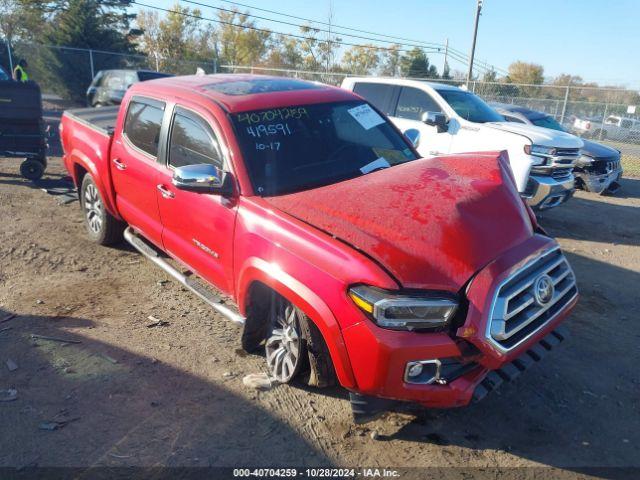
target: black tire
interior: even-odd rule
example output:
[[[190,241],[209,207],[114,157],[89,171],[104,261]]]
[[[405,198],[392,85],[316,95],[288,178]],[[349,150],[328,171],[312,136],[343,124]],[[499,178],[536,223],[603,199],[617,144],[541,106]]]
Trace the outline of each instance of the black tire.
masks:
[[[105,209],[103,200],[97,187],[94,181],[90,175],[86,174],[82,181],[79,198],[84,218],[84,222],[90,239],[95,242],[101,245],[112,245],[121,242],[125,224],[114,217]]]
[[[310,386],[321,388],[327,387],[335,385],[336,381],[335,371],[331,359],[330,353],[322,335],[317,327],[305,314],[300,320],[300,327],[306,350],[307,351],[308,369],[306,373],[305,383]]]
[[[35,181],[41,179],[45,171],[45,166],[40,161],[33,159],[25,159],[20,166],[20,172],[23,177],[30,180]]]

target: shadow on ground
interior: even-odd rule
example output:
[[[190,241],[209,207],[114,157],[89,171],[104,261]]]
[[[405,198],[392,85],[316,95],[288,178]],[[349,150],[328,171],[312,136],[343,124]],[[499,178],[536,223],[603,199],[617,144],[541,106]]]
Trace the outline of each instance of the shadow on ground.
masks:
[[[0,334],[0,349],[3,364],[8,358],[16,362],[18,369],[9,373],[2,365],[0,389],[16,389],[19,397],[14,401],[0,403],[0,426],[11,425],[10,434],[0,435],[0,466],[29,467],[40,465],[89,467],[96,466],[245,466],[328,465],[332,462],[288,425],[255,405],[220,386],[146,357],[142,357],[90,338],[86,333],[95,327],[93,322],[83,318],[19,316],[0,324],[0,329],[11,327]],[[32,333],[80,343],[67,343],[31,337]],[[50,429],[57,422],[61,425],[55,430],[42,430],[48,424]],[[0,309],[0,320],[11,313]]]

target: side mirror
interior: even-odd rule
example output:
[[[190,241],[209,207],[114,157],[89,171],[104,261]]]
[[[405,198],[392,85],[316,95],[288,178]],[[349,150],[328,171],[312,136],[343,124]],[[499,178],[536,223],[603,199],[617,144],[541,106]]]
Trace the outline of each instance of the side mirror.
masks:
[[[233,179],[231,174],[222,170],[211,164],[196,164],[179,167],[174,170],[172,181],[175,187],[181,190],[190,191],[198,193],[205,193],[221,195],[227,197],[233,195]]]
[[[445,115],[441,113],[431,112],[424,112],[421,118],[422,122],[428,125],[436,127],[439,134],[448,130],[448,121]]]
[[[405,137],[411,142],[415,149],[419,146],[420,138],[420,134],[419,130],[411,128],[411,129],[406,130],[404,133]]]

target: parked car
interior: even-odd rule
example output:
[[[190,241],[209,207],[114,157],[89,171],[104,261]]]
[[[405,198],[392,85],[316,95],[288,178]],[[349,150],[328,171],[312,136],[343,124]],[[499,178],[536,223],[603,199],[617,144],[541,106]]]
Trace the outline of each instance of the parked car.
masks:
[[[574,168],[574,174],[576,178],[576,186],[591,192],[597,193],[614,192],[620,187],[619,181],[622,176],[621,151],[608,146],[588,140],[583,139],[584,146],[582,148],[580,157]],[[490,105],[508,121],[523,124],[534,125],[560,131],[567,131],[564,127],[551,116],[545,113],[514,105],[497,103]]]
[[[43,118],[42,102],[40,89],[35,82],[17,82],[9,79],[0,81],[0,144],[0,157],[10,157],[19,158],[23,160],[20,166],[20,172],[26,179],[35,180],[42,178],[47,165],[46,153],[48,146],[48,128]]]
[[[519,196],[504,153],[495,152],[421,159],[407,138],[385,117],[359,97],[343,89],[292,79],[246,75],[182,76],[132,86],[119,108],[98,116],[95,109],[70,110],[63,114],[61,134],[65,166],[77,185],[89,238],[101,244],[117,243],[122,233],[131,245],[227,318],[244,325],[241,345],[248,351],[264,349],[269,374],[283,384],[301,375],[311,386],[338,383],[350,391],[356,419],[363,419],[377,408],[371,397],[417,402],[432,407],[463,406],[480,399],[505,380],[512,380],[566,337],[560,324],[575,306],[578,294],[575,277],[558,244],[538,227],[535,217]],[[224,302],[210,287],[233,299]],[[174,259],[182,266],[179,271],[166,258]]]
[[[587,119],[575,118],[573,126],[573,130],[578,134],[582,136],[602,140],[607,139],[621,141],[636,142],[640,140],[640,120],[613,115],[609,115],[603,122],[601,118],[596,118],[592,117]]]
[[[548,209],[563,203],[573,195],[574,187],[573,166],[578,159],[582,141],[572,135],[540,128],[508,123],[481,99],[472,93],[454,86],[429,82],[391,78],[345,78],[341,87],[356,93],[369,101],[382,112],[388,115],[403,132],[411,134],[421,155],[426,157],[435,155],[493,150],[508,150],[510,164],[520,193],[534,209]]]
[[[111,105],[120,105],[125,92],[129,87],[136,83],[160,78],[164,78],[172,75],[160,72],[145,70],[122,70],[102,70],[97,73],[87,91],[87,104],[91,107],[99,107]]]

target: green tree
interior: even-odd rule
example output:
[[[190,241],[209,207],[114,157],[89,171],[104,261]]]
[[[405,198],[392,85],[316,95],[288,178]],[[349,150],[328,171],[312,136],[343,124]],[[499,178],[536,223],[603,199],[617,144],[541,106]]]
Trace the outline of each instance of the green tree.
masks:
[[[190,74],[195,73],[196,66],[199,61],[211,63],[214,59],[214,51],[207,45],[209,38],[213,37],[213,32],[202,30],[201,10],[182,7],[177,2],[162,19],[156,11],[140,11],[137,17],[137,23],[143,33],[139,40],[139,48],[149,56],[153,67],[163,71],[178,74]]]
[[[490,70],[485,71],[485,72],[482,77],[482,82],[496,82],[497,80],[497,75],[496,71],[492,68],[488,69]]]
[[[52,9],[50,25],[44,36],[45,43],[61,46],[129,53],[135,51],[128,35],[131,16],[126,10],[127,2],[113,2],[93,0],[69,0],[56,2],[41,2],[39,9],[44,12],[48,9]],[[52,63],[50,70],[60,81],[59,89],[66,91],[68,97],[78,101],[83,101],[85,91],[92,79],[89,54],[60,48],[55,51],[56,61]],[[100,62],[93,63],[96,70],[121,66],[123,58],[116,56],[103,56]]]
[[[429,60],[423,49],[415,47],[402,57],[401,62],[401,69],[402,75],[406,77],[423,78],[438,78],[437,70],[434,65],[430,65]]]
[[[354,46],[344,52],[342,59],[342,67],[348,72],[360,75],[367,75],[373,73],[373,71],[378,65],[380,61],[379,53],[375,46],[371,45],[364,45],[362,46]]]
[[[303,26],[300,30],[304,38],[299,40],[299,44],[303,59],[303,68],[307,70],[336,70],[335,65],[333,65],[333,59],[335,59],[341,38],[331,35],[327,35],[324,39],[319,37],[319,30],[309,26]]]
[[[444,67],[443,65],[443,70],[441,78],[446,80],[450,80],[453,79],[452,74],[451,76],[450,68],[448,62],[445,62]]]
[[[257,65],[263,61],[267,54],[272,37],[271,31],[256,30],[256,23],[249,19],[248,13],[243,13],[236,10],[230,12],[220,11],[217,16],[221,23],[217,29],[213,31],[212,39],[215,52],[221,63],[233,65]]]
[[[512,83],[539,85],[544,82],[544,68],[540,65],[532,63],[528,63],[520,61],[516,61],[509,65],[508,70],[508,81]]]
[[[395,43],[381,54],[381,74],[387,76],[397,76],[400,74],[401,60],[401,45]]]
[[[273,38],[270,51],[265,63],[274,68],[293,69],[300,69],[304,68],[304,58],[299,39],[281,35]]]

